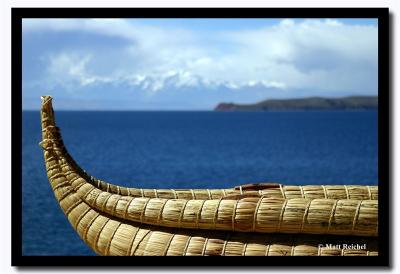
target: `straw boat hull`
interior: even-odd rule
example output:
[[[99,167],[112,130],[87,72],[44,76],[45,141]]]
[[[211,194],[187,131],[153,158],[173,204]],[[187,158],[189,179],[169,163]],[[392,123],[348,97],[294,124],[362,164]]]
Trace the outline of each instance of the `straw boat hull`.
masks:
[[[95,179],[80,168],[67,151],[55,122],[50,96],[44,96],[42,110],[43,148],[48,177],[58,202],[74,228],[83,240],[99,255],[346,255],[378,255],[374,236],[377,236],[377,187],[363,186],[284,186],[277,184],[250,184],[229,189],[213,190],[156,190],[124,188]],[[324,247],[324,243],[333,243],[340,240],[367,246],[357,249],[349,249],[341,245]],[[339,238],[324,234],[345,235]],[[306,234],[321,234],[317,238]]]

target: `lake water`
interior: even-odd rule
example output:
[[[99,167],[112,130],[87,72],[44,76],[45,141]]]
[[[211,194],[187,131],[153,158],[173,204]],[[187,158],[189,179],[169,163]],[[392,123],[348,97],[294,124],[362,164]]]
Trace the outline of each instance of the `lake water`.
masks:
[[[56,118],[68,150],[81,167],[96,177],[119,185],[149,188],[223,188],[253,182],[277,182],[285,184],[378,184],[378,144],[377,111],[289,112],[67,112],[57,111]],[[41,135],[39,112],[25,112],[23,114],[22,167],[23,201],[23,255],[94,255],[74,231],[61,210],[55,199],[46,176],[42,150],[39,146]]]

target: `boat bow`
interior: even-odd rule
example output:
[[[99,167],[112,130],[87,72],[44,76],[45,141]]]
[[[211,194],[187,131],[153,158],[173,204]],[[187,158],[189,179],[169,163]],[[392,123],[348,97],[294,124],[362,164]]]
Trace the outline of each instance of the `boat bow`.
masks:
[[[308,234],[322,234],[319,239],[330,237],[325,234],[361,236],[376,236],[378,225],[377,211],[378,201],[373,187],[355,186],[346,187],[328,186],[322,187],[298,187],[286,188],[281,185],[253,185],[221,190],[207,190],[205,195],[203,190],[149,190],[125,188],[105,183],[87,174],[72,158],[65,147],[59,130],[56,125],[50,96],[43,96],[42,101],[42,143],[48,178],[60,206],[81,238],[99,254],[104,255],[203,255],[272,255],[274,248],[285,250],[290,247],[290,255],[302,254],[302,245],[311,255],[324,255],[322,248]],[[375,255],[377,250],[373,249],[360,252],[361,255]],[[374,246],[374,238],[358,238],[370,243],[370,247]],[[151,191],[155,197],[145,194]],[[282,248],[281,241],[286,243]],[[331,191],[336,188],[340,191]],[[303,235],[292,236],[299,233]]]

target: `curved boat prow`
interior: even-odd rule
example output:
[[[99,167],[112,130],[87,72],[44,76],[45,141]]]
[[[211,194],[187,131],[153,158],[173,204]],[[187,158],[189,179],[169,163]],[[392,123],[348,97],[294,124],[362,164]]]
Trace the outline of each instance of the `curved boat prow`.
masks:
[[[273,255],[283,251],[285,255],[326,255],[332,253],[339,255],[376,255],[377,251],[375,242],[378,226],[377,207],[377,187],[365,186],[311,186],[253,185],[229,189],[209,190],[155,190],[128,188],[109,184],[105,185],[85,172],[68,153],[55,122],[51,96],[43,96],[41,113],[42,125],[42,143],[48,178],[58,202],[74,228],[83,240],[100,255]],[[324,234],[341,235],[340,239],[369,242],[369,249],[351,253],[340,249],[329,250],[319,246],[322,238],[328,238],[332,242],[336,238]],[[310,234],[320,234],[317,242]]]
[[[141,188],[125,187],[109,183],[92,176],[80,167],[70,155],[64,145],[60,135],[58,141],[64,153],[66,167],[73,169],[89,183],[101,190],[114,194],[138,197],[176,199],[193,199],[197,200],[218,199],[228,196],[233,196],[242,195],[284,198],[325,199],[342,199],[365,200],[377,200],[378,196],[378,186],[352,185],[307,185],[303,186],[295,185],[284,185],[276,183],[258,183],[239,185],[231,188],[221,189],[145,189]],[[56,128],[54,113],[52,106],[52,96],[42,96],[42,113],[47,117],[42,117],[44,124],[41,126],[44,128],[48,126],[53,127],[55,132],[59,133],[57,126]]]

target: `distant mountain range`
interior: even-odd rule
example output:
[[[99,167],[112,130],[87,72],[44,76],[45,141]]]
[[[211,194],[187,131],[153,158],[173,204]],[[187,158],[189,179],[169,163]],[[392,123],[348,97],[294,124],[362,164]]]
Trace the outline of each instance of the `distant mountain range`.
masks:
[[[336,98],[312,97],[307,98],[285,99],[272,99],[266,100],[253,104],[220,103],[215,107],[214,111],[275,111],[298,110],[357,110],[378,109],[378,96],[348,96],[350,97]]]

